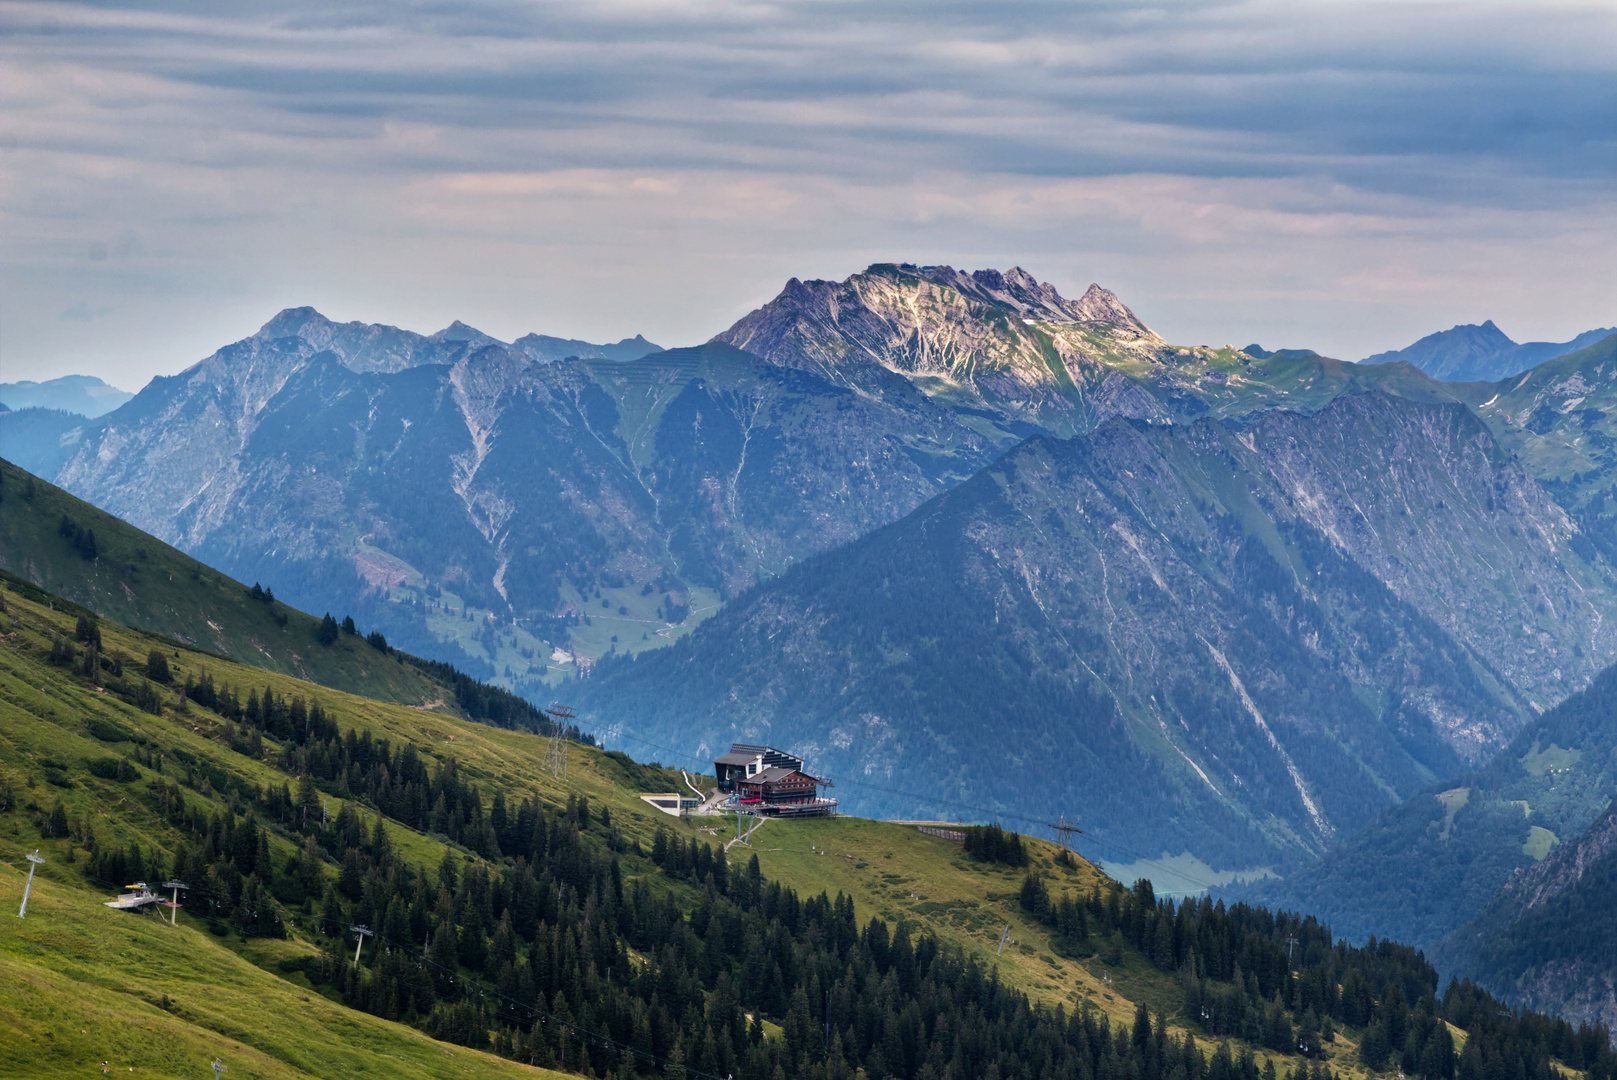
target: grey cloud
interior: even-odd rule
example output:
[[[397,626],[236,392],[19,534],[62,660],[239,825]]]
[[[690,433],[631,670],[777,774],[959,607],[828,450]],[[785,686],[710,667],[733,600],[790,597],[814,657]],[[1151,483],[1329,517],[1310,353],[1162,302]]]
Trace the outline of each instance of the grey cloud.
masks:
[[[1028,264],[1042,277],[1105,278],[1168,330],[1310,344],[1359,356],[1456,322],[1506,317],[1504,310],[1451,310],[1483,294],[1582,311],[1608,282],[1617,126],[1617,36],[1610,6],[1593,3],[1156,3],[829,2],[257,4],[157,2],[136,4],[0,3],[0,62],[7,74],[7,190],[0,192],[0,286],[15,300],[0,315],[10,350],[69,357],[125,350],[116,325],[138,310],[158,335],[200,305],[255,327],[271,303],[352,302],[346,317],[507,320],[490,331],[680,341],[706,336],[787,276],[843,275],[877,259]],[[133,229],[148,241],[91,263],[86,250]],[[41,315],[111,301],[117,316],[82,322]],[[1334,336],[1309,341],[1299,311]],[[1537,276],[1539,290],[1509,287],[1508,275]],[[1583,325],[1517,331],[1552,338]]]
[[[850,141],[892,166],[1085,175],[1150,170],[1212,176],[1324,175],[1403,192],[1453,190],[1451,197],[1523,200],[1528,191],[1452,184],[1454,172],[1478,162],[1538,182],[1608,178],[1617,127],[1611,61],[1560,49],[1558,69],[1535,43],[1563,23],[1564,35],[1611,32],[1611,21],[1577,9],[1465,8],[1439,19],[1430,8],[1181,4],[1144,12],[1130,5],[833,3],[703,9],[680,15],[663,6],[404,5],[331,15],[318,9],[267,19],[259,6],[125,10],[124,18],[64,6],[50,35],[13,19],[13,47],[249,98],[262,109],[318,118],[394,121],[555,137],[548,163],[749,168],[801,167],[805,152],[831,171],[848,167]],[[404,167],[499,169],[532,150],[517,141],[503,156],[501,142],[411,158]],[[1154,136],[1127,143],[1086,139],[1084,117],[1157,129]],[[618,124],[627,136],[618,146],[567,149],[571,130]]]

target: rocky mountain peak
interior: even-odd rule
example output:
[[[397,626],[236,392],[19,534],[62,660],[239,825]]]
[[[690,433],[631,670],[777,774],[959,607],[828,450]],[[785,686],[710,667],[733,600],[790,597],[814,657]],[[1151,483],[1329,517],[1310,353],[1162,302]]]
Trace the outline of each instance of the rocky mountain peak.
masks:
[[[1112,292],[1092,283],[1079,300],[1067,300],[1048,282],[1042,283],[1018,265],[1005,272],[990,268],[965,273],[948,266],[919,267],[919,274],[928,280],[954,289],[964,295],[1037,322],[1068,323],[1100,323],[1143,337],[1156,337]]]
[[[284,309],[276,314],[261,327],[255,336],[268,339],[299,336],[304,336],[305,331],[311,327],[328,328],[335,325],[312,306],[301,306]]]
[[[447,342],[464,342],[476,345],[502,345],[507,344],[457,319],[447,327],[429,336],[431,340]]]
[[[776,364],[813,370],[840,382],[865,380],[872,364],[923,382],[923,390],[950,385],[968,388],[1054,430],[1068,429],[1085,387],[1104,378],[1092,358],[1099,353],[1152,362],[1165,344],[1112,293],[1095,284],[1074,301],[1020,267],[963,271],[947,265],[878,263],[842,281],[790,279],[778,296],[712,339],[756,354]]]

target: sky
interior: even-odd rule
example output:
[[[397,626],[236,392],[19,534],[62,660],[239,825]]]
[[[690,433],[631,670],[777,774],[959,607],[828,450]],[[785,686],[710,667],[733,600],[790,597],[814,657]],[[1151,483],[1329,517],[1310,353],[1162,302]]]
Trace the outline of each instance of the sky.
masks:
[[[0,382],[92,373],[128,390],[186,367],[291,306],[430,333],[458,318],[507,341],[528,331],[605,342],[641,333],[665,346],[702,342],[778,292],[788,278],[843,278],[876,261],[1024,269],[1073,296],[1099,281],[1173,343],[1303,347],[1354,360],[1456,324],[1492,319],[1516,340],[1561,340],[1617,320],[1617,6],[1607,0],[1419,3],[1313,2],[1021,3],[1010,0],[728,2],[632,0],[342,3],[146,0],[140,4],[0,3]]]

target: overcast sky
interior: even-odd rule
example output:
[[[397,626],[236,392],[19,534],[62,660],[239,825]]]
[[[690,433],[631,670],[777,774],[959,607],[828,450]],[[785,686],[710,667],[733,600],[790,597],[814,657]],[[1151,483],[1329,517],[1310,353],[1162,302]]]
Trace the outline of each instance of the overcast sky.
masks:
[[[877,260],[1023,268],[1072,295],[1098,280],[1175,343],[1310,347],[1352,360],[1458,323],[1493,319],[1516,340],[1562,339],[1617,318],[1617,6],[1608,1],[1505,3],[1181,3],[849,2],[330,3],[148,0],[139,4],[0,3],[0,381],[90,372],[132,391],[253,331],[281,307],[312,304],[328,315],[432,331],[458,318],[506,340],[530,331],[605,341],[641,333],[666,346],[705,341],[795,277],[844,277]]]

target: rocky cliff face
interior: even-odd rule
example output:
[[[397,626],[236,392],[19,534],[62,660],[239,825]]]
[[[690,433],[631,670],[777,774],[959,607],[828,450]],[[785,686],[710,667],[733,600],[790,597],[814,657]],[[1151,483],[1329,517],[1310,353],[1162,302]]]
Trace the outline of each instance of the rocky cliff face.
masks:
[[[967,392],[1053,430],[1081,430],[1097,418],[1084,392],[1110,372],[1096,357],[1125,357],[1144,363],[1167,347],[1110,292],[1094,284],[1078,300],[1068,300],[1018,267],[1004,273],[989,269],[968,274],[949,267],[878,264],[841,282],[792,280],[777,298],[714,338],[780,363],[803,368],[837,381],[860,378],[866,365],[875,364],[917,380],[932,393]]]
[[[1377,388],[1417,400],[1457,400],[1456,391],[1406,363],[1361,366],[1297,350],[1254,356],[1232,348],[1172,347],[1142,323],[1114,294],[1096,284],[1072,301],[1020,269],[964,272],[950,267],[878,264],[843,281],[791,281],[779,296],[715,338],[781,364],[812,370],[833,381],[855,386],[874,365],[902,375],[942,403],[968,405],[1060,436],[1082,434],[1110,417],[1186,421],[1205,415],[1240,417],[1269,408],[1316,409],[1342,394]]]
[[[230,517],[252,465],[242,458],[267,409],[292,379],[311,367],[330,367],[356,375],[392,375],[417,367],[452,365],[489,339],[458,324],[429,337],[388,326],[332,322],[308,307],[281,311],[253,336],[224,348],[179,375],[156,379],[127,405],[87,431],[78,453],[55,477],[64,486],[185,550],[195,550]]]
[[[1545,567],[1554,602],[1578,609],[1569,624],[1545,614],[1545,632],[1562,642],[1582,625],[1617,615],[1597,573],[1563,548],[1570,525],[1459,405],[1421,405],[1370,394],[1338,401],[1314,417],[1269,413],[1244,434],[1208,421],[1174,426],[1115,421],[1074,442],[1036,440],[893,525],[744,597],[672,652],[609,666],[585,688],[593,714],[655,739],[766,740],[798,749],[838,776],[869,777],[910,791],[924,777],[923,798],[872,796],[881,810],[928,814],[925,794],[1032,815],[1061,804],[1142,854],[1185,849],[1224,866],[1291,862],[1355,828],[1386,804],[1495,751],[1520,727],[1528,706],[1498,673],[1521,643],[1491,624],[1513,592],[1511,555]]]
[[[1594,674],[1617,657],[1617,610],[1612,601],[1617,584],[1603,559],[1581,557],[1575,549],[1588,547],[1582,530],[1462,406],[1390,410],[1379,395],[1344,396],[1314,416],[1271,412],[1253,430],[1253,446],[1294,509],[1394,592],[1474,650],[1538,712],[1586,685]],[[1484,752],[1481,744],[1462,756],[1477,762]]]

